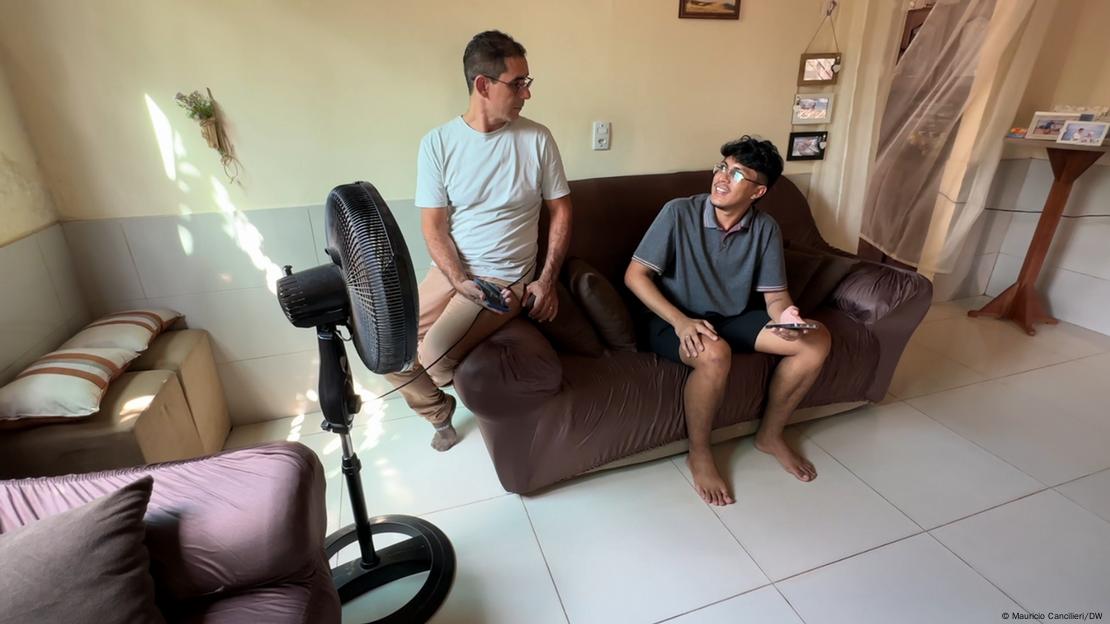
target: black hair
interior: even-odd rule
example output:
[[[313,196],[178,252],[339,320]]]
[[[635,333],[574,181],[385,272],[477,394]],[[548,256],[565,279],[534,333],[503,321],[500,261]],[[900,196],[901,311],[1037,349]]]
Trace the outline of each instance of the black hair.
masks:
[[[722,145],[720,149],[721,155],[725,158],[732,157],[739,163],[763,175],[766,180],[766,185],[770,188],[782,174],[783,166],[783,160],[774,144],[767,140],[760,140],[745,134],[740,138]]]
[[[506,71],[505,59],[512,57],[526,57],[526,49],[507,34],[496,30],[480,32],[472,38],[466,47],[463,55],[464,73],[467,83],[468,92],[472,92],[476,76],[483,75],[496,78]]]

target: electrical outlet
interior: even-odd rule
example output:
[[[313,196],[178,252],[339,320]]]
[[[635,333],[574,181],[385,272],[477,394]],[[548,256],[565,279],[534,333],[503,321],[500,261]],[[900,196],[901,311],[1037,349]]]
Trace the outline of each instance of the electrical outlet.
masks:
[[[600,121],[595,121],[592,125],[592,150],[610,150],[611,126],[610,122]]]

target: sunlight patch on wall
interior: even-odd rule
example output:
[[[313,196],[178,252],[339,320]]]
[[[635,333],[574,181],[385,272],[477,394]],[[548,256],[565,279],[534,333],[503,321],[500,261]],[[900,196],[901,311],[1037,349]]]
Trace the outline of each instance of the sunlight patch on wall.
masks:
[[[267,287],[273,295],[277,293],[276,282],[284,275],[281,268],[263,252],[263,236],[242,211],[238,210],[232,202],[227,188],[215,176],[209,176],[213,189],[213,199],[226,221],[224,231],[249,258],[254,266],[265,273]]]
[[[172,181],[176,181],[176,165],[174,132],[169,120],[165,114],[149,95],[144,94],[145,103],[150,117],[166,176]]]

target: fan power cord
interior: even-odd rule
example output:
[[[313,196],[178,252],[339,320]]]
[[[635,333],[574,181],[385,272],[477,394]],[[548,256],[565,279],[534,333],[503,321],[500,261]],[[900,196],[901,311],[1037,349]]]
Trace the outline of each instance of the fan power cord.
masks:
[[[430,364],[426,366],[422,365],[422,369],[420,373],[411,379],[400,385],[376,397],[375,400],[380,400],[389,395],[400,390],[418,379],[422,376],[428,374],[428,370],[434,366],[456,347],[467,336],[474,326],[481,314],[486,308],[479,306],[478,311],[465,332],[443,353]],[[534,260],[532,264],[529,268],[522,276],[505,287],[510,289],[521,281],[533,271],[536,265]],[[419,358],[417,362],[419,365]]]

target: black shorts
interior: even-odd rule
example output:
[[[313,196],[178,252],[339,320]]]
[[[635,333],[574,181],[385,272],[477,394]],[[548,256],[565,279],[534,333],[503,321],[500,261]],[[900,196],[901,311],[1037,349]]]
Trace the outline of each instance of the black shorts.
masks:
[[[711,323],[718,335],[730,345],[734,353],[746,353],[755,352],[755,343],[758,335],[765,325],[771,321],[765,308],[751,308],[736,316],[726,317],[715,315],[706,315],[704,319]],[[649,350],[667,359],[681,363],[679,338],[670,324],[654,314],[649,314],[646,329],[645,341]]]

